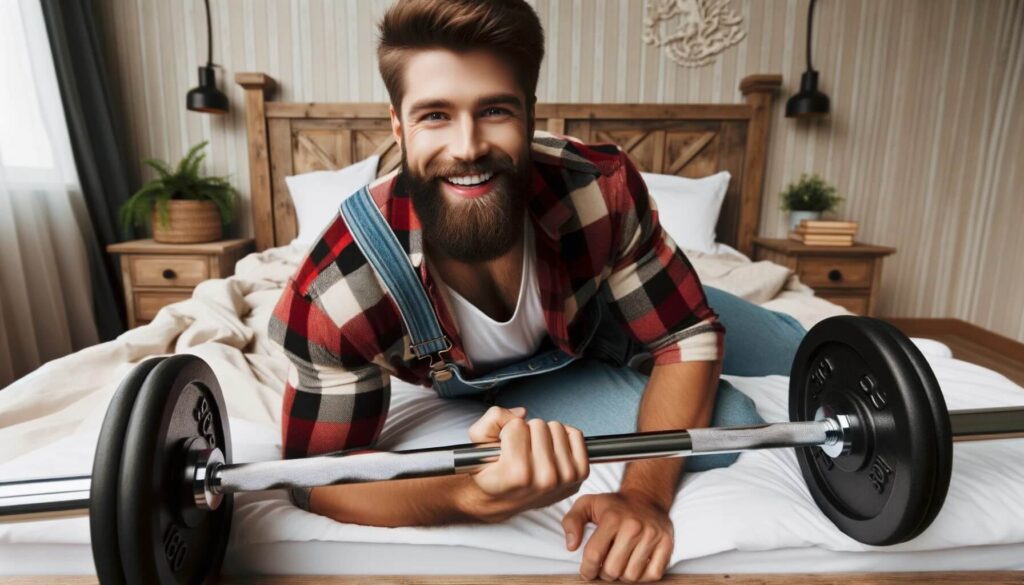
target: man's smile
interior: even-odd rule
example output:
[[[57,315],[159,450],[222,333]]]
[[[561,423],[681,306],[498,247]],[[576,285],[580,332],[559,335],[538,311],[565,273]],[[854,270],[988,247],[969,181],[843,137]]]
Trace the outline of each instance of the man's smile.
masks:
[[[449,192],[457,196],[464,198],[478,198],[490,192],[494,183],[495,173],[490,172],[480,174],[448,177],[441,179],[445,189]]]

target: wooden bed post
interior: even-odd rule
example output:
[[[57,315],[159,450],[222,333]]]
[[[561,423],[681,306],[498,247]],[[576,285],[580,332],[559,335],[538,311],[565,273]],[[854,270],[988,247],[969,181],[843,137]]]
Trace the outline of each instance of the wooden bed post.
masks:
[[[747,256],[753,256],[753,239],[758,233],[763,192],[762,193],[767,155],[773,95],[782,84],[782,75],[749,75],[740,82],[740,89],[752,111],[747,134],[746,156],[744,162],[742,193],[741,218],[737,236],[737,249]]]
[[[245,89],[245,113],[248,138],[250,169],[250,198],[252,209],[254,235],[257,250],[263,250],[273,246],[275,241],[274,220],[273,213],[265,105],[266,94],[275,88],[274,79],[265,74],[241,72],[236,74],[235,81]]]

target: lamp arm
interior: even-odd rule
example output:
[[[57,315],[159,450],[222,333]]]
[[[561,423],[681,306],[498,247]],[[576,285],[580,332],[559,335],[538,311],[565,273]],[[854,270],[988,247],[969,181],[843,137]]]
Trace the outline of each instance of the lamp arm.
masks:
[[[204,0],[206,14],[208,38],[208,50],[207,67],[212,67],[212,30],[209,0]],[[813,5],[813,0],[812,1],[812,7]]]
[[[811,51],[812,51],[812,38],[813,16],[815,5],[817,0],[810,0],[808,15],[807,34],[807,45],[806,49],[807,69],[809,71],[813,71]]]

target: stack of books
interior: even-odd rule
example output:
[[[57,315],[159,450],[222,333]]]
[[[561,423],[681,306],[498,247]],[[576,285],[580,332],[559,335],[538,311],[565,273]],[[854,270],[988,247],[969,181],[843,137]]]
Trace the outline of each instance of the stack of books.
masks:
[[[796,230],[790,232],[789,239],[797,241],[810,246],[852,246],[858,227],[858,223],[854,221],[816,220],[802,220]]]

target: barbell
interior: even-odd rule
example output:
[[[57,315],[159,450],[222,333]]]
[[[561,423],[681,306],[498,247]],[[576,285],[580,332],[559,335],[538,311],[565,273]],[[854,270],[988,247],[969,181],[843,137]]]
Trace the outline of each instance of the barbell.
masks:
[[[131,371],[119,385],[103,421],[91,475],[0,483],[0,521],[25,520],[88,512],[94,561],[100,583],[201,583],[218,573],[230,533],[233,493],[473,473],[498,459],[499,444],[468,444],[394,452],[334,453],[304,459],[233,464],[225,404],[216,377],[205,361],[189,354],[147,359]],[[947,411],[936,377],[918,349],[907,337],[883,320],[842,315],[821,321],[801,341],[790,373],[790,422],[741,427],[677,430],[588,437],[585,441],[591,464],[793,447],[810,493],[825,515],[843,532],[866,545],[889,545],[911,540],[927,528],[943,506],[951,475],[953,441],[1024,437],[1024,407]]]

